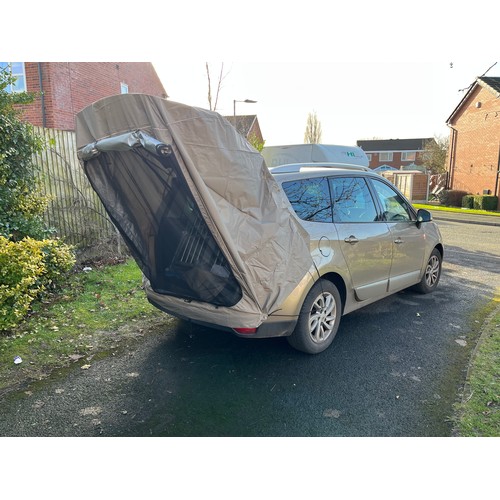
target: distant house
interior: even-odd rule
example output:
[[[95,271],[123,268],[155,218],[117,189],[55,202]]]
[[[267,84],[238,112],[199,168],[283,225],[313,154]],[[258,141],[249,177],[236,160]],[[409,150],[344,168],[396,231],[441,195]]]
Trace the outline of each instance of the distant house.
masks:
[[[450,128],[449,163],[448,167],[449,177],[449,187],[453,189],[467,191],[474,194],[487,194],[500,195],[500,77],[487,77],[483,76],[477,78],[448,119],[447,124]]]
[[[395,168],[399,170],[403,167],[402,169],[414,168],[423,165],[423,157],[426,145],[430,140],[435,142],[435,138],[417,138],[415,139],[399,139],[377,140],[358,140],[356,145],[362,148],[369,158],[369,167],[375,169],[382,166]]]
[[[167,97],[165,90],[151,63],[144,62],[0,62],[0,67],[9,67],[12,73],[17,79],[10,91],[27,91],[41,94],[33,103],[24,107],[24,118],[34,125],[63,130],[75,130],[75,114],[99,98],[122,93],[145,93],[162,97]]]
[[[251,142],[252,142],[253,138],[259,143],[263,143],[264,142],[259,123],[256,115],[239,115],[235,116],[224,116],[236,129],[241,135]]]

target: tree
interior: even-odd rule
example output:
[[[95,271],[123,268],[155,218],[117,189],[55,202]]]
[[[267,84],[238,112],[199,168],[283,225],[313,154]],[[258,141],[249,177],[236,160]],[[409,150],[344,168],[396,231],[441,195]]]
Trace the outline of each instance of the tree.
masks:
[[[224,67],[224,63],[221,63],[221,65],[218,79],[217,84],[215,91],[215,97],[213,96],[212,91],[212,84],[210,72],[209,63],[205,62],[208,84],[208,97],[209,109],[212,111],[216,111],[217,107],[220,90],[222,89],[222,83],[226,75],[223,74]]]
[[[438,136],[433,139],[426,141],[424,145],[424,153],[422,158],[425,166],[432,174],[440,174],[445,172],[446,170],[447,159],[449,143],[449,138]]]
[[[11,93],[6,89],[16,80],[11,74],[9,68],[2,68],[0,72],[0,235],[17,242],[27,236],[39,239],[46,237],[48,232],[43,219],[43,214],[47,206],[48,198],[41,193],[40,182],[32,156],[43,149],[43,142],[35,133],[31,125],[21,120],[19,106],[32,102],[35,96],[27,92]]]
[[[265,140],[261,141],[254,133],[247,138],[248,141],[257,151],[262,152],[263,149],[265,145]]]
[[[315,110],[313,113],[309,113],[308,115],[306,128],[304,136],[304,143],[315,144],[320,143],[322,138],[322,133],[321,124],[317,116]]]

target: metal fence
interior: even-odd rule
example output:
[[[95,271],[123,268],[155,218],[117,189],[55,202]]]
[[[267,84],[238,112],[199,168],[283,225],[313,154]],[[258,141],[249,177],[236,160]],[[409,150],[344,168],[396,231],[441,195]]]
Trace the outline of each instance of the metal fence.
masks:
[[[39,127],[35,127],[35,132],[45,140],[46,149],[33,160],[40,168],[43,192],[51,198],[45,217],[49,226],[55,229],[57,235],[80,249],[102,245],[117,245],[120,252],[120,241],[115,228],[109,219],[101,202],[89,183],[77,158],[75,133],[71,131],[64,131]]]

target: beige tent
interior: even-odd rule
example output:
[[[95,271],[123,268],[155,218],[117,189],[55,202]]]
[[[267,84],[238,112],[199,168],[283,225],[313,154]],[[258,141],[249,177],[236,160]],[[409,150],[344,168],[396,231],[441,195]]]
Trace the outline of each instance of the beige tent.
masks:
[[[228,327],[258,327],[270,314],[279,310],[280,305],[313,266],[307,234],[293,215],[287,199],[270,174],[262,157],[226,120],[217,113],[142,94],[124,94],[100,100],[80,112],[76,124],[78,155],[88,177],[147,279],[146,292],[150,301],[158,307],[177,316]]]

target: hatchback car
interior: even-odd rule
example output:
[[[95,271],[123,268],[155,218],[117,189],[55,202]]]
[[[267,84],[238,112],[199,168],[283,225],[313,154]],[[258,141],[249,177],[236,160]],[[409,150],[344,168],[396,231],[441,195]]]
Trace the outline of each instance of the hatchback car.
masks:
[[[319,353],[328,347],[334,339],[343,315],[411,286],[424,293],[432,292],[439,283],[443,253],[441,236],[428,211],[416,211],[395,187],[367,167],[355,165],[357,151],[347,151],[342,163],[287,164],[268,169],[263,157],[221,116],[213,112],[142,94],[123,94],[102,99],[78,113],[76,128],[78,155],[85,172],[144,275],[144,287],[148,300],[158,308],[174,316],[198,323],[232,331],[241,336],[256,338],[286,336],[293,347],[308,353]]]

